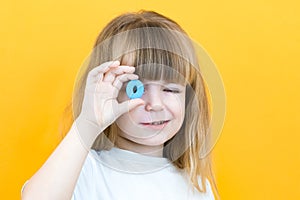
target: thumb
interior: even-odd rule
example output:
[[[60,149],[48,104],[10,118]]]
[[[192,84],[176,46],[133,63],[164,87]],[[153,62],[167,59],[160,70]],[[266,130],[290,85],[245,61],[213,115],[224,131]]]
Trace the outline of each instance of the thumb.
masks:
[[[120,107],[119,112],[120,110],[119,116],[127,112],[128,112],[134,108],[140,105],[141,105],[145,104],[144,100],[143,100],[139,98],[135,99],[134,99],[126,101],[121,103],[119,109]]]

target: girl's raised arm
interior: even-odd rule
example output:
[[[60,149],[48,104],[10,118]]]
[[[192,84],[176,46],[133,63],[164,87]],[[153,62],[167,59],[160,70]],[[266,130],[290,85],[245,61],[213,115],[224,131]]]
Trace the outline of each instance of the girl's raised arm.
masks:
[[[135,68],[128,66],[121,66],[119,61],[109,62],[104,63],[90,71],[87,78],[81,112],[79,116],[74,122],[66,136],[44,164],[30,179],[26,184],[22,193],[22,200],[54,200],[67,200],[71,199],[72,195],[83,165],[90,149],[96,137],[119,117],[119,116],[135,107],[144,103],[142,99],[134,99],[126,101],[122,103],[118,103],[116,99],[120,89],[124,82],[131,80],[138,79],[137,75],[133,74]]]

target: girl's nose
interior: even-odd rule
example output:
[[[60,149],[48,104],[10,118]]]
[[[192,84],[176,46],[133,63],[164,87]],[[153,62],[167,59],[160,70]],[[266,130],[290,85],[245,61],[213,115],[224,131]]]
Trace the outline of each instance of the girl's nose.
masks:
[[[146,92],[142,97],[145,102],[145,107],[146,111],[160,111],[164,109],[163,99],[162,99],[160,91],[160,86],[153,86],[151,87],[147,87]]]

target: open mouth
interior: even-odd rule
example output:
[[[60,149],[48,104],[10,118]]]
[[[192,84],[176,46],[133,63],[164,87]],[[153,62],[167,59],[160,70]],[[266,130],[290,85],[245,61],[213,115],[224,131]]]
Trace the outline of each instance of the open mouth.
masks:
[[[159,129],[162,128],[166,126],[170,120],[164,120],[160,121],[156,121],[143,123],[140,124],[146,127],[158,129],[157,128]]]

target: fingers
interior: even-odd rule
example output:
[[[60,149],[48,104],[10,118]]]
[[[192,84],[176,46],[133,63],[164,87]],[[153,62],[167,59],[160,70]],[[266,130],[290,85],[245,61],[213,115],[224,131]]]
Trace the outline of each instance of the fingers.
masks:
[[[120,63],[119,61],[110,61],[108,62],[102,63],[102,64],[97,67],[96,67],[89,72],[87,79],[87,84],[90,83],[94,83],[98,81],[98,80],[102,80],[103,76],[103,73],[107,72],[109,69],[117,67],[121,64]]]
[[[96,67],[89,72],[89,75],[92,76],[96,76],[100,73],[104,73],[108,71],[110,67],[116,67],[120,65],[120,62],[118,61],[108,61],[110,62],[106,62],[102,64],[97,67]]]
[[[114,82],[113,81],[113,86],[117,88],[119,91],[122,87],[123,83],[131,80],[135,80],[138,79],[138,75],[134,74],[122,74],[124,75],[117,76]]]
[[[138,79],[138,75],[134,74],[122,74],[124,75],[117,76],[117,77],[113,83],[113,85],[116,89],[113,94],[112,96],[113,98],[117,98],[118,97],[119,91],[122,87],[125,81],[126,82],[132,80]]]
[[[119,75],[125,73],[133,73],[135,71],[135,67],[131,66],[127,66],[121,65],[123,66],[120,66],[117,68],[112,69],[111,71],[115,74]]]
[[[120,67],[110,69],[104,76],[103,79],[104,82],[113,82],[115,79],[117,74],[118,75],[126,73],[130,73],[130,74],[134,72],[135,71],[135,67],[129,66],[118,66]]]

